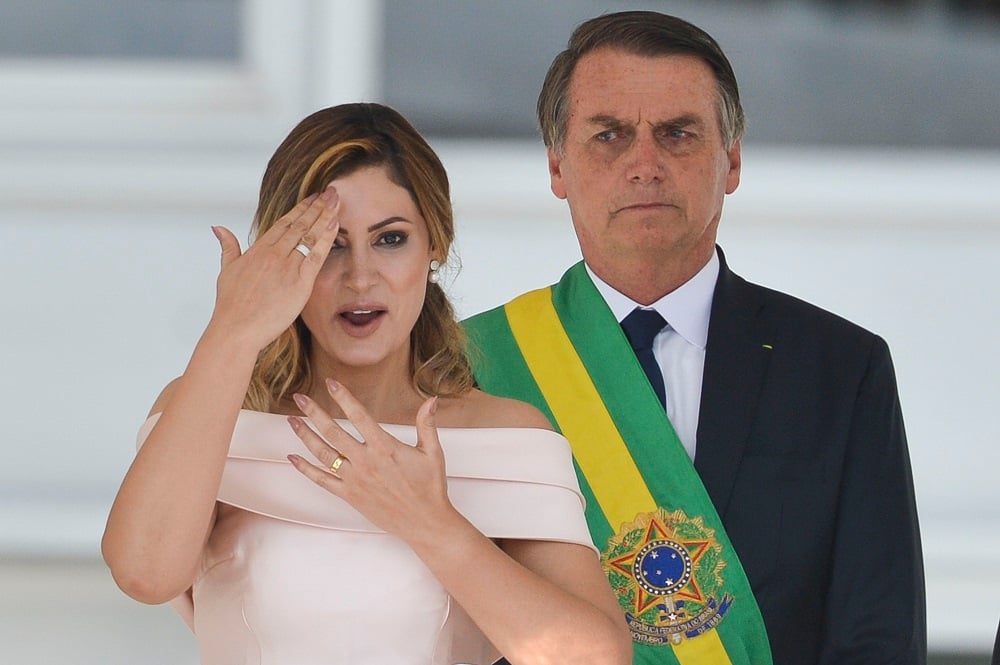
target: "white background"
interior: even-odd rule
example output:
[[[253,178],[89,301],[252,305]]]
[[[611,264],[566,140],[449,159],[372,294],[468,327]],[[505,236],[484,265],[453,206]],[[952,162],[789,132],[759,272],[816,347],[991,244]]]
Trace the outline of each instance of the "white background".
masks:
[[[245,239],[262,168],[274,145],[302,115],[322,105],[377,96],[370,73],[377,59],[377,4],[299,1],[286,3],[248,2],[247,33],[253,46],[242,69],[187,72],[121,68],[79,71],[67,64],[0,70],[0,268],[0,394],[0,564],[8,608],[0,613],[0,644],[35,639],[23,621],[39,598],[32,574],[55,585],[53,603],[63,602],[61,575],[80,565],[96,600],[109,591],[95,563],[106,512],[133,453],[134,434],[160,388],[180,371],[211,310],[218,251],[209,225],[227,225]],[[893,351],[910,444],[924,543],[931,649],[985,652],[991,647],[1000,606],[1000,506],[997,403],[1000,357],[995,340],[1000,321],[994,266],[1000,247],[1000,153],[770,148],[745,146],[742,186],[727,202],[720,239],[733,269],[747,278],[810,300],[885,336]],[[520,292],[555,280],[579,255],[564,205],[549,194],[543,150],[536,144],[433,141],[450,171],[460,235],[446,282],[462,316],[499,304]],[[331,15],[360,27],[347,41],[295,47],[312,22]],[[349,52],[355,77],[306,81],[294,73]],[[62,81],[91,76],[86,96],[53,103]],[[87,99],[107,108],[80,117],[79,109]],[[69,562],[56,573],[38,563],[54,559]]]

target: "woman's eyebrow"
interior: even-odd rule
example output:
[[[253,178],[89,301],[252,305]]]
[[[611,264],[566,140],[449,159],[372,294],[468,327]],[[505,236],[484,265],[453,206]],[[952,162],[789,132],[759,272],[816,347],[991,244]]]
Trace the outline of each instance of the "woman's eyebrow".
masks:
[[[392,216],[374,224],[368,227],[367,232],[371,233],[391,224],[398,222],[402,222],[412,224],[412,221],[402,216]],[[342,228],[337,235],[349,235],[349,231]]]

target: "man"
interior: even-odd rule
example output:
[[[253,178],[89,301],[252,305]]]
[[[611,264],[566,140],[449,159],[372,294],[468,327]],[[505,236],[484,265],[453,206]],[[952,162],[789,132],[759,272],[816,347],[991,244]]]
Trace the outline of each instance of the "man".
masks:
[[[909,459],[890,355],[883,339],[815,306],[747,282],[733,273],[715,242],[724,198],[739,186],[743,117],[735,77],[725,55],[709,35],[680,19],[653,12],[622,12],[582,23],[549,70],[537,107],[548,156],[552,192],[567,201],[584,259],[551,288],[535,291],[467,321],[479,384],[489,391],[534,402],[573,444],[591,531],[634,637],[637,663],[769,663],[781,665],[922,664],[927,660],[922,560]]]
[[[998,625],[998,629],[996,637],[991,661],[991,665],[1000,665],[1000,625]]]

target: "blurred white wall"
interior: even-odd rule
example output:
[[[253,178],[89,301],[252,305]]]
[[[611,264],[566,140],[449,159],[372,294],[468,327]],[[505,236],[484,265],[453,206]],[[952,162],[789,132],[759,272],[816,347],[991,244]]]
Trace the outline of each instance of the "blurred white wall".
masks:
[[[0,183],[0,398],[5,422],[0,435],[0,557],[97,557],[106,512],[133,453],[134,434],[161,386],[180,373],[211,310],[219,249],[208,227],[226,224],[245,239],[261,172],[272,148],[297,119],[319,105],[375,96],[369,77],[319,76],[319,61],[376,58],[377,37],[359,30],[354,41],[300,48],[318,12],[360,25],[371,25],[377,5],[290,1],[281,15],[268,11],[272,4],[250,2],[248,34],[256,37],[245,70],[164,74],[191,94],[187,109],[161,115],[151,106],[87,114],[53,105],[55,87],[18,101],[0,92]],[[999,426],[994,418],[1000,362],[993,336],[1000,324],[992,259],[1000,250],[1000,153],[771,149],[746,145],[742,186],[727,202],[720,239],[734,270],[750,279],[794,294],[833,310],[886,337],[893,350],[909,437],[925,547],[931,647],[987,651],[995,635],[1000,554]],[[554,281],[579,255],[564,205],[549,194],[542,147],[523,143],[433,142],[450,170],[459,227],[460,273],[449,272],[450,288],[462,316],[500,303],[524,290]],[[51,66],[34,72],[50,86],[74,76],[93,76],[96,87],[140,86],[155,70],[87,72]],[[228,83],[191,91],[189,82],[201,76]],[[32,70],[13,73],[31,90]]]

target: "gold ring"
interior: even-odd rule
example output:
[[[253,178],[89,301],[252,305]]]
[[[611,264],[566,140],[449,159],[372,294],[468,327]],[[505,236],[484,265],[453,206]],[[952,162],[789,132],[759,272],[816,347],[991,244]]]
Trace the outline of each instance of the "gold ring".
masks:
[[[332,463],[329,468],[331,472],[336,474],[339,470],[344,462],[347,458],[339,454],[336,459]]]

